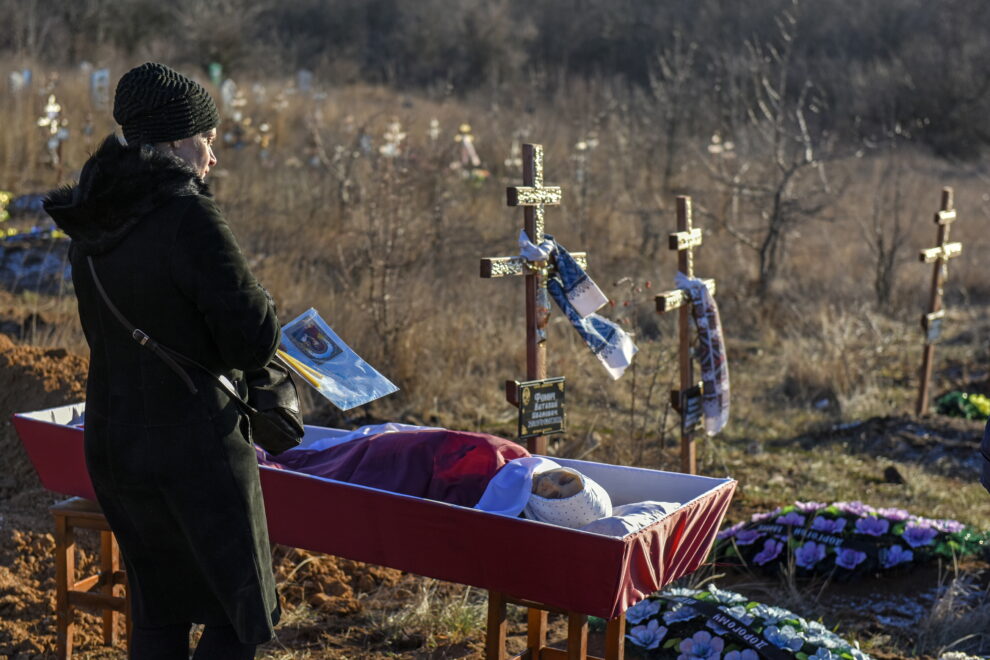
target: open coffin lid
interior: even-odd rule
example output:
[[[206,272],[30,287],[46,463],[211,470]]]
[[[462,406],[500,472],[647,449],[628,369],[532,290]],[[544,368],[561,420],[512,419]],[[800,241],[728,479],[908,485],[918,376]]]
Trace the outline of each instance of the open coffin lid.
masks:
[[[614,505],[651,500],[683,502],[682,506],[647,527],[619,539],[519,518],[510,518],[460,506],[418,498],[284,470],[260,467],[271,541],[276,543],[316,551],[500,592],[516,598],[538,602],[564,610],[612,619],[649,594],[695,569],[705,560],[735,490],[736,481],[555,458],[556,462],[590,476],[610,494]],[[95,499],[85,466],[82,428],[84,404],[14,415],[14,425],[45,488],[64,494]],[[326,442],[346,432],[309,426],[304,445],[317,440]]]

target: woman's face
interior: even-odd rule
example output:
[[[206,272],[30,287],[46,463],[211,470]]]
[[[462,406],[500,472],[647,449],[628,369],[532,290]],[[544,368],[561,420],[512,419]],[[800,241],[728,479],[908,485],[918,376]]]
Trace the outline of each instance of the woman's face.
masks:
[[[215,166],[217,162],[212,146],[216,138],[217,130],[215,128],[197,135],[170,143],[170,147],[175,154],[187,162],[196,172],[200,178],[205,179],[211,167]]]

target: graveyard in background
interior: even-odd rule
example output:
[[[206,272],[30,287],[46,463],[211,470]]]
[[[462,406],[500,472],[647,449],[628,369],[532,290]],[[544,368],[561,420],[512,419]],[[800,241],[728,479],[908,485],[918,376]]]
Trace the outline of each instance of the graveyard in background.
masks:
[[[18,375],[0,398],[0,417],[80,397],[86,351],[64,262],[66,242],[38,210],[39,194],[73,180],[88,155],[114,127],[108,108],[116,79],[130,67],[158,57],[209,86],[224,116],[210,185],[254,271],[275,298],[284,321],[314,306],[352,348],[399,385],[401,392],[345,414],[305,392],[308,422],[349,427],[384,419],[515,435],[515,410],[505,402],[503,382],[526,376],[522,283],[479,278],[479,258],[516,252],[521,213],[505,204],[505,187],[521,184],[521,144],[544,144],[546,182],[562,187],[562,205],[546,210],[547,231],[571,251],[588,251],[589,272],[611,300],[601,312],[632,333],[640,352],[621,380],[612,381],[556,308],[551,315],[547,375],[567,378],[567,433],[551,439],[556,456],[678,470],[678,417],[668,399],[678,380],[676,317],[655,313],[654,294],[672,287],[677,264],[666,237],[676,229],[675,198],[690,194],[705,243],[696,251],[695,273],[716,279],[731,381],[731,421],[719,436],[699,442],[699,472],[740,480],[729,523],[798,500],[857,500],[990,529],[990,496],[979,486],[974,458],[984,421],[940,414],[935,402],[950,392],[990,395],[989,164],[985,156],[990,92],[982,82],[990,57],[982,2],[953,0],[933,8],[905,0],[759,3],[745,13],[715,0],[688,3],[618,2],[314,2],[184,2],[179,14],[142,0],[90,1],[31,7],[0,1],[12,28],[0,37],[0,369]],[[479,648],[485,601],[478,591],[284,549],[276,554],[289,604],[286,649],[273,644],[265,658],[467,657]],[[784,579],[748,576],[753,595],[841,625],[875,657],[931,656],[990,620],[990,604],[951,608],[943,596],[987,589],[987,566],[979,563],[925,569],[925,591],[943,585],[907,625],[891,625],[886,612],[912,593],[908,583],[871,582],[863,617],[840,614],[861,593]],[[0,448],[11,464],[1,483],[0,586],[0,646],[42,654],[47,603],[48,495],[36,485],[9,424],[0,429]],[[930,410],[915,415],[932,273],[918,252],[936,245],[936,215],[944,187],[952,187],[958,216],[950,235],[963,249],[948,265],[943,330],[935,349]],[[138,15],[172,34],[171,42],[133,19]],[[957,647],[987,653],[985,639]]]

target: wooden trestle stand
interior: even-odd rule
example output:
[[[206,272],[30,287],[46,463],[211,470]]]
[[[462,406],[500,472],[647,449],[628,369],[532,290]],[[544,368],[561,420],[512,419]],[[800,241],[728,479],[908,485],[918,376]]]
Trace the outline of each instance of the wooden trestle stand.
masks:
[[[692,475],[697,474],[696,447],[693,434],[701,419],[701,405],[702,385],[694,380],[693,357],[690,329],[691,303],[688,293],[682,289],[675,289],[658,294],[655,299],[657,312],[662,314],[675,309],[679,309],[679,355],[680,389],[671,391],[671,402],[681,417],[681,471]],[[694,265],[693,248],[702,245],[702,229],[693,227],[692,220],[691,198],[687,196],[677,196],[677,232],[669,234],[669,249],[678,252],[678,271],[689,277],[694,277]],[[716,288],[714,279],[703,279],[704,283],[713,296]]]
[[[962,244],[958,242],[948,243],[951,225],[956,219],[956,212],[953,206],[953,189],[947,187],[942,190],[941,208],[934,216],[934,221],[938,228],[937,245],[932,248],[921,250],[919,256],[921,263],[934,263],[930,297],[929,312],[922,317],[921,321],[925,334],[925,344],[923,352],[923,361],[920,373],[920,384],[915,413],[920,416],[926,413],[929,405],[929,388],[932,375],[935,346],[941,335],[945,312],[943,305],[943,289],[947,274],[949,260],[960,255],[962,250]]]
[[[489,591],[486,648],[486,660],[502,660],[506,659],[507,603],[517,604],[528,608],[527,650],[512,660],[583,660],[596,657],[587,655],[588,616],[577,612],[565,612],[545,604],[514,598],[503,593]],[[550,304],[546,286],[552,263],[529,261],[520,256],[481,259],[481,278],[525,275],[526,308],[527,380],[539,380],[547,378],[546,328],[549,320]],[[523,186],[507,188],[508,206],[522,206],[524,210],[524,227],[530,241],[539,246],[544,240],[544,206],[561,204],[561,188],[543,186],[543,150],[541,145],[525,144],[523,148]],[[625,616],[621,615],[607,624],[605,660],[622,660],[624,655]],[[547,647],[547,630],[548,612],[563,613],[568,616],[567,651]],[[534,454],[545,455],[547,450],[546,435],[527,439],[528,450]],[[517,406],[515,381],[506,381],[506,395],[510,403]],[[586,253],[571,253],[577,262],[586,267]]]

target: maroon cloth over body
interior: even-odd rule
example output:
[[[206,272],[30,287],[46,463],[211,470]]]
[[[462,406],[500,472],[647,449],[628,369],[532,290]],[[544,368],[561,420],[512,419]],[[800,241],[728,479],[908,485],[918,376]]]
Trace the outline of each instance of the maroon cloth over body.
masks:
[[[370,435],[318,450],[296,449],[272,458],[259,448],[259,461],[262,465],[289,470],[398,493],[469,507],[476,505],[494,474],[510,460],[530,456],[529,452],[517,443],[488,434],[437,429],[393,432]]]

